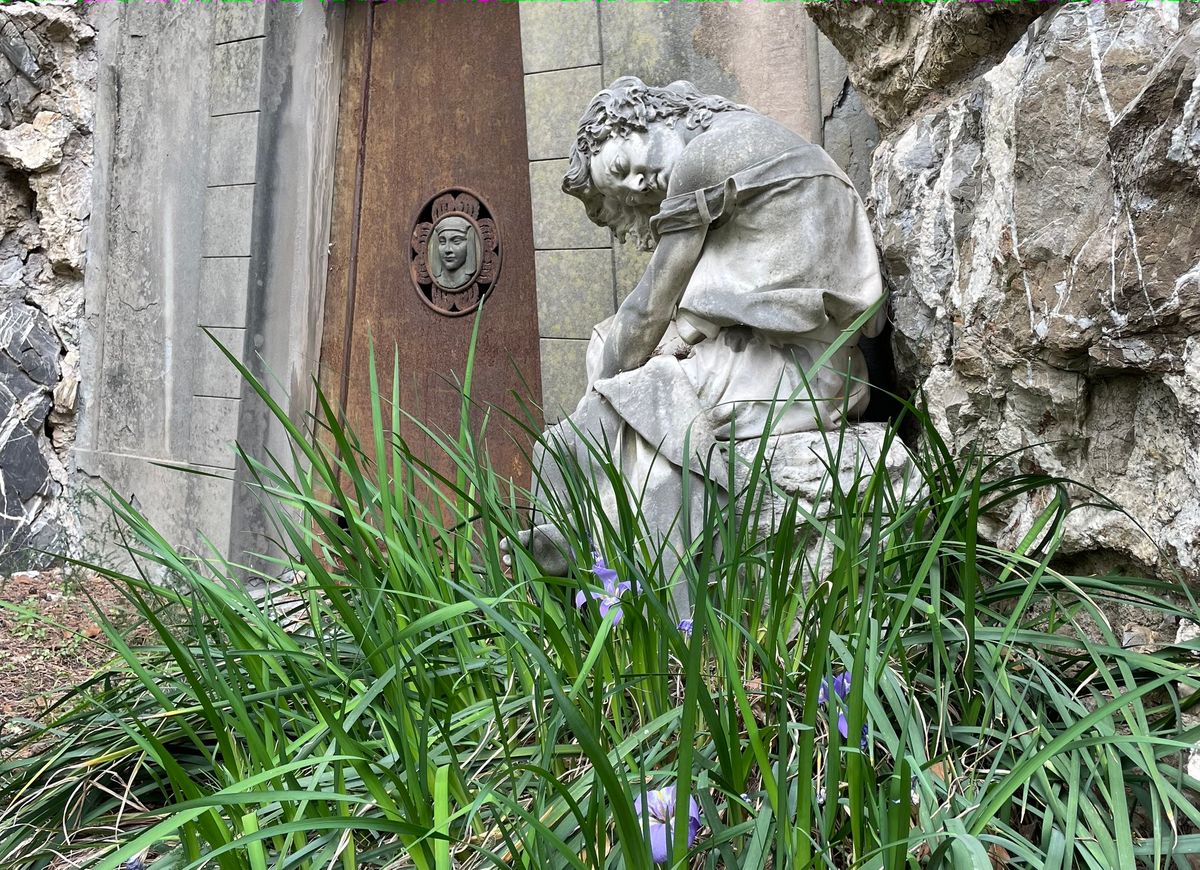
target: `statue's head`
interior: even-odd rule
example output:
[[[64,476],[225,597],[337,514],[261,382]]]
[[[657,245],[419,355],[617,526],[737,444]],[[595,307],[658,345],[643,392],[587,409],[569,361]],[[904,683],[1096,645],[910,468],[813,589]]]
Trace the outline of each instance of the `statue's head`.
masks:
[[[434,228],[430,244],[430,265],[434,277],[441,286],[452,289],[467,283],[474,275],[478,258],[476,235],[473,226],[464,218],[452,215],[441,219]]]
[[[746,109],[719,96],[700,93],[690,82],[678,81],[664,87],[649,86],[635,76],[620,77],[593,99],[580,121],[562,190],[582,200],[592,222],[610,228],[622,242],[630,234],[637,245],[645,250],[654,247],[649,224],[664,199],[674,166],[693,132],[708,127],[715,113]]]

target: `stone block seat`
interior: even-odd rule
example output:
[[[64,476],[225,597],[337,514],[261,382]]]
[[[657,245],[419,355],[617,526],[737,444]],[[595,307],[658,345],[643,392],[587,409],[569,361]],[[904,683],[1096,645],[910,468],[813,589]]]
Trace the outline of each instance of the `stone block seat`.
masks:
[[[899,439],[886,440],[886,423],[860,422],[832,432],[810,431],[769,437],[765,446],[765,478],[752,493],[746,493],[750,471],[762,443],[757,439],[738,442],[735,448],[739,457],[735,472],[738,511],[753,511],[759,540],[775,533],[791,502],[796,501],[797,540],[805,546],[808,563],[818,580],[827,575],[835,550],[821,530],[827,522],[836,521],[834,492],[838,489],[852,498],[862,498],[876,468],[884,468],[899,509],[922,494],[925,485],[906,445]]]

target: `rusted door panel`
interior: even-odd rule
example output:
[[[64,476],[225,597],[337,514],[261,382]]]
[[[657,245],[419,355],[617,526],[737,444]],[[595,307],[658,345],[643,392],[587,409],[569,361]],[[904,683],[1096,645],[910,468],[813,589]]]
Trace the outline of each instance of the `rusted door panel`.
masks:
[[[471,392],[478,402],[517,413],[514,392],[537,404],[540,400],[539,355],[518,13],[516,4],[412,3],[349,6],[348,36],[371,42],[350,51],[348,72],[359,70],[360,80],[343,82],[350,101],[343,110],[338,159],[344,163],[356,150],[345,145],[346,136],[358,136],[362,101],[368,105],[362,131],[361,186],[356,258],[351,257],[352,226],[335,228],[327,306],[326,328],[340,333],[340,341],[328,335],[323,350],[322,369],[343,368],[346,419],[361,433],[368,432],[371,413],[367,387],[368,337],[373,337],[381,379],[390,380],[394,350],[398,355],[401,407],[427,426],[454,434],[458,429],[460,398],[454,386],[463,380],[475,315],[449,317],[430,308],[414,288],[409,269],[409,243],[419,210],[435,194],[446,188],[471,189],[485,201],[499,225],[503,256],[500,277],[483,307]],[[504,414],[493,412],[487,444],[497,470],[523,483],[529,471],[524,456],[529,439],[499,423]],[[435,461],[438,453],[416,423],[405,421],[400,432],[418,454]],[[356,198],[344,189],[353,183],[354,171],[340,171],[335,210],[340,219]],[[363,75],[368,85],[359,97]]]

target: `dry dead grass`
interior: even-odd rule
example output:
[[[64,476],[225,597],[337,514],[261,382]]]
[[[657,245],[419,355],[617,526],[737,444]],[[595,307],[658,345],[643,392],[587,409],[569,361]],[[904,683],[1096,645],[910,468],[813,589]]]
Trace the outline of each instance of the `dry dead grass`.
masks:
[[[0,579],[0,677],[0,741],[12,737],[53,704],[65,691],[88,678],[96,669],[113,657],[101,630],[98,611],[118,625],[129,619],[125,600],[107,580],[94,574],[78,572],[67,575],[57,569],[40,572],[20,572]]]

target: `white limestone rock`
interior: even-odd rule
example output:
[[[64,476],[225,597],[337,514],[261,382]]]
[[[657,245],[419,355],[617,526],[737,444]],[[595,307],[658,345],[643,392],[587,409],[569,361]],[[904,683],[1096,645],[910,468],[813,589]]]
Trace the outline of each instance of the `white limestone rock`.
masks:
[[[52,266],[57,270],[82,274],[86,251],[86,223],[90,213],[91,165],[80,160],[62,164],[53,171],[30,175],[30,185],[36,194],[40,217],[39,224],[45,240],[46,252]]]
[[[40,171],[56,165],[62,160],[64,146],[74,127],[62,116],[54,112],[42,111],[37,114],[31,123],[24,123],[10,129],[0,129],[0,161],[17,169],[32,172]]]
[[[964,75],[940,79],[946,64],[933,63],[924,96],[855,82],[866,100],[890,119],[892,130],[875,152],[870,210],[892,296],[895,352],[901,383],[923,397],[942,436],[959,455],[975,448],[996,455],[1016,451],[1010,470],[1063,476],[1078,481],[1077,502],[1093,499],[1092,486],[1129,513],[1087,508],[1071,515],[1063,550],[1091,566],[1200,577],[1200,221],[1200,8],[1169,4],[1078,4],[1049,9],[1029,24],[1024,10],[1009,20],[1029,26],[998,62],[976,45],[977,66]],[[927,9],[903,26],[934,47],[981,33],[976,15]],[[1000,543],[1015,543],[1028,529],[1045,502],[1033,493],[993,520],[991,531]],[[853,66],[862,52],[844,40],[867,39],[862,29],[842,21],[826,32]],[[882,13],[842,7],[841,18]]]

